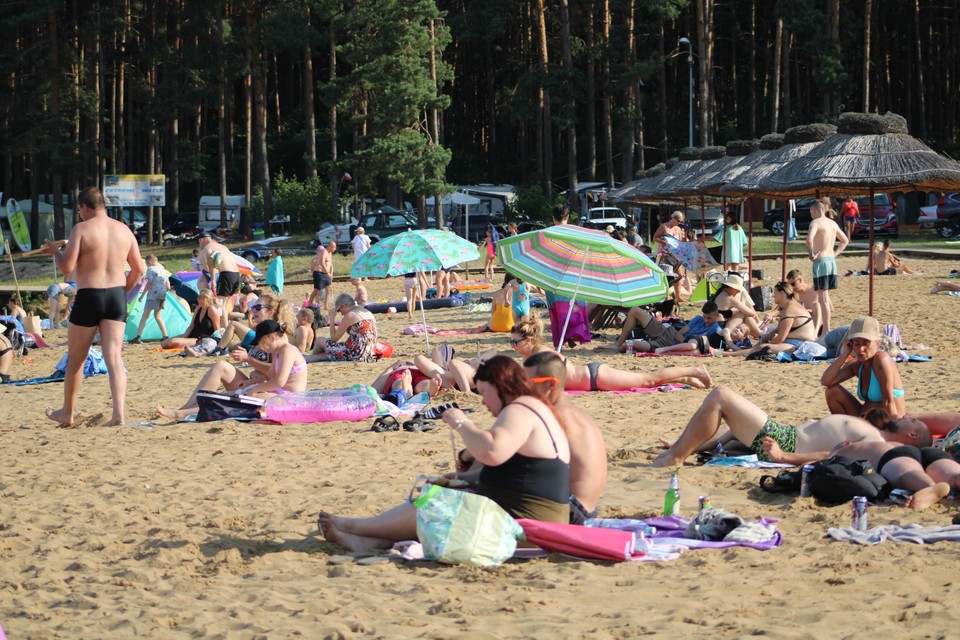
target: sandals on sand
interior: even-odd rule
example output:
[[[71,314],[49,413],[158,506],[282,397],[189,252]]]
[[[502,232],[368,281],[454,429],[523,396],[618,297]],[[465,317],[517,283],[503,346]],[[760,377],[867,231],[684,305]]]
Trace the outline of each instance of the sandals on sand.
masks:
[[[423,415],[418,411],[411,420],[404,422],[402,426],[405,431],[416,432],[421,432],[430,431],[436,428],[436,423],[425,419]]]
[[[378,433],[390,431],[399,431],[400,426],[397,420],[393,416],[387,415],[378,417],[373,424],[370,430]]]

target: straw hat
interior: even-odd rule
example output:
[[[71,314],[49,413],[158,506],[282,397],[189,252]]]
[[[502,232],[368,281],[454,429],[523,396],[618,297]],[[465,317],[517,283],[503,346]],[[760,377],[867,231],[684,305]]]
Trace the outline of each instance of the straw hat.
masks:
[[[724,286],[728,286],[737,289],[739,292],[746,293],[742,278],[738,275],[734,273],[735,274],[728,274],[722,281]]]
[[[870,316],[856,318],[852,321],[849,329],[844,339],[844,342],[859,338],[874,341],[881,339],[882,334],[880,325],[877,319]]]

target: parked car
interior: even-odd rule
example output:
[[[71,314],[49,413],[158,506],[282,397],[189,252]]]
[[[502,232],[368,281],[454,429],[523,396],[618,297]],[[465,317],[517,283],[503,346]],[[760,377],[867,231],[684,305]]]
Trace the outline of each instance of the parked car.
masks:
[[[709,208],[702,210],[699,208],[688,208],[686,215],[686,225],[690,233],[695,236],[704,233],[708,238],[713,236],[722,232],[724,228],[724,221],[723,210],[719,208]]]
[[[351,242],[358,226],[363,226],[365,233],[373,244],[384,238],[398,234],[411,229],[417,229],[419,225],[416,219],[410,212],[404,211],[388,206],[384,206],[374,211],[364,214],[359,221],[354,220],[349,224],[333,225],[326,222],[315,235],[314,246],[325,245],[332,241],[336,241],[338,252],[345,255],[352,250]]]
[[[960,234],[960,193],[949,193],[940,198],[936,206],[936,212],[937,218],[934,225],[941,237],[946,238],[952,238]]]
[[[590,208],[581,220],[581,226],[588,228],[600,230],[605,230],[609,225],[618,228],[625,229],[627,224],[627,220],[623,211],[617,207],[602,206]]]
[[[895,237],[899,234],[899,222],[895,210],[896,204],[887,193],[879,193],[874,195],[874,232]],[[816,199],[812,197],[798,199],[795,204],[794,221],[798,231],[807,230],[812,219],[810,212],[810,207]],[[854,236],[869,234],[870,206],[870,199],[868,195],[854,198],[860,210],[858,219],[854,226]],[[783,235],[783,207],[765,211],[763,226],[774,235]],[[834,210],[841,211],[839,205],[835,203]]]
[[[199,212],[181,212],[172,223],[164,228],[164,233],[169,235],[177,236],[200,233],[201,229],[199,223]]]
[[[960,193],[948,193],[939,199],[936,206],[937,217],[941,219],[949,218],[960,213]]]
[[[887,193],[879,193],[874,195],[874,209],[873,213],[874,227],[874,233],[891,237],[899,237],[899,222],[896,210],[896,204]],[[854,225],[853,236],[867,236],[870,232],[870,196],[861,196],[853,199],[858,205],[860,213]]]
[[[937,220],[937,205],[928,205],[920,208],[920,214],[918,220],[918,225],[920,229],[924,229],[933,228]]]
[[[794,220],[797,230],[807,230],[811,221],[810,207],[816,199],[810,197],[797,200],[795,204],[797,208],[793,214]],[[784,232],[784,219],[783,217],[784,209],[781,207],[764,212],[763,225],[768,231],[774,235],[782,236]]]

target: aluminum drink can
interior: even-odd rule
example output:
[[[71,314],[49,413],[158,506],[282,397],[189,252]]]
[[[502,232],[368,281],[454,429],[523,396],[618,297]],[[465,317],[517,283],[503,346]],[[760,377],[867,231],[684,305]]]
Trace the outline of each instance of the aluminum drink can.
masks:
[[[809,474],[814,468],[814,464],[807,464],[802,466],[802,471],[800,493],[800,497],[803,498],[812,497],[812,493],[810,489],[808,480]]]
[[[867,504],[867,497],[858,496],[853,499],[852,504],[852,529],[859,531],[866,531],[868,527]]]
[[[711,501],[711,497],[708,495],[704,496],[699,496],[699,510],[701,511],[712,506]]]

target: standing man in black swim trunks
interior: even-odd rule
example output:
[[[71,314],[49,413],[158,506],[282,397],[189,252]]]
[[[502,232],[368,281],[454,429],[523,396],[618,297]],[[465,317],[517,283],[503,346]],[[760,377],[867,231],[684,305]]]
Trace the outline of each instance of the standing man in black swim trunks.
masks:
[[[64,382],[64,403],[61,409],[48,408],[45,415],[66,428],[73,424],[75,404],[83,377],[82,369],[94,337],[99,329],[104,359],[108,368],[113,407],[112,418],[106,426],[121,425],[124,421],[127,378],[121,356],[126,317],[126,293],[138,283],[144,271],[137,240],[126,225],[108,216],[100,189],[90,186],[81,192],[78,200],[81,222],[75,225],[63,251],[51,241],[47,240],[43,252],[54,256],[57,268],[65,274],[75,272],[78,289],[68,328],[68,359]],[[125,274],[127,264],[131,270]]]
[[[229,322],[229,315],[233,308],[232,296],[239,291],[240,281],[240,273],[233,255],[228,248],[213,239],[209,232],[204,231],[199,234],[198,239],[201,249],[198,259],[202,269],[208,273],[208,277],[221,309],[221,326],[227,326]]]

